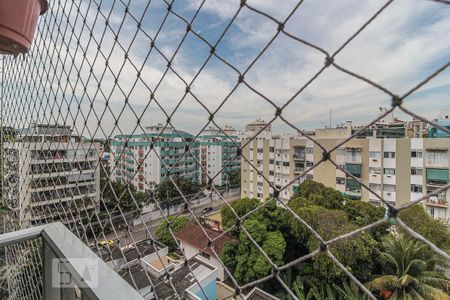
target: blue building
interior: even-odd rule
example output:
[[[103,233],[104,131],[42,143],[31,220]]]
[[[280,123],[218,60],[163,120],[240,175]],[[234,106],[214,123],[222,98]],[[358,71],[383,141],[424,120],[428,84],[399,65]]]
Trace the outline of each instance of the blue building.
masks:
[[[431,129],[430,127],[429,136],[432,138],[450,138],[450,134],[446,132],[441,129],[436,127],[432,127]],[[435,122],[436,124],[449,130],[450,132],[450,118],[448,118],[449,116],[444,116],[447,117],[447,118],[441,119],[436,120]]]

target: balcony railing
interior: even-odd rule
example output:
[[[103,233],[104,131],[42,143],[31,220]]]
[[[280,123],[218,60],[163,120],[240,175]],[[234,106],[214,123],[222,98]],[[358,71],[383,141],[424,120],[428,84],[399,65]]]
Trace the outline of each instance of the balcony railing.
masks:
[[[425,202],[426,205],[431,206],[447,208],[448,206],[448,201],[444,199],[440,199],[436,197],[430,196]]]
[[[114,299],[141,300],[143,299],[136,290],[132,287],[104,262],[86,245],[61,223],[52,223],[52,224],[15,231],[0,235],[0,247],[6,247],[6,252],[13,251],[15,246],[21,245],[21,251],[16,251],[15,256],[20,256],[24,258],[30,253],[42,253],[42,255],[35,255],[33,260],[22,260],[17,258],[13,261],[7,259],[7,271],[29,277],[26,282],[28,286],[26,293],[29,299],[43,298],[49,300],[101,299],[107,300]],[[19,272],[27,268],[27,272]]]

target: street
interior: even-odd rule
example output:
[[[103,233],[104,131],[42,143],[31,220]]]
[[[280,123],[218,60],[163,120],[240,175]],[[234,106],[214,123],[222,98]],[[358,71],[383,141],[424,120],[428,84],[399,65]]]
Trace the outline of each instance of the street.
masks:
[[[156,232],[159,226],[164,219],[163,217],[144,223],[146,224],[139,224],[131,227],[130,230],[133,237],[132,240],[128,232],[124,230],[120,231],[117,231],[122,246],[128,245],[134,241],[135,242],[152,237],[152,238],[156,238]],[[211,214],[215,212],[220,210],[225,204],[224,200],[218,199],[220,200],[215,200],[194,208],[192,209],[196,217],[201,216],[201,212],[204,208],[212,206],[213,210],[207,214]],[[227,194],[226,200],[231,202],[240,198],[240,194],[236,193],[232,194]],[[118,238],[114,232],[109,232],[111,233],[106,234],[106,239],[109,240],[117,241]],[[188,213],[181,215],[190,215]]]

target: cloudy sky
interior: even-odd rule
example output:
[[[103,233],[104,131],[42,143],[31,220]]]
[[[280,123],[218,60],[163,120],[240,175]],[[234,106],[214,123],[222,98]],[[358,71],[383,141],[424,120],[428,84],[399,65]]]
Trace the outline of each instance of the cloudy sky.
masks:
[[[238,0],[175,0],[169,14],[166,2],[158,0],[86,0],[78,7],[71,1],[50,1],[51,9],[42,19],[33,49],[28,58],[41,61],[43,67],[24,69],[35,78],[41,78],[36,93],[30,96],[38,105],[42,98],[57,100],[56,105],[46,104],[45,108],[27,113],[25,120],[19,122],[51,120],[75,125],[80,134],[100,136],[131,132],[142,133],[142,128],[136,126],[139,117],[143,126],[165,121],[168,114],[176,128],[196,133],[208,122],[209,112],[218,111],[214,118],[221,126],[228,125],[241,129],[249,122],[259,117],[268,120],[274,118],[275,108],[291,100],[282,115],[298,127],[312,129],[328,124],[331,108],[333,125],[350,119],[361,125],[376,117],[380,106],[390,107],[390,97],[377,89],[332,67],[326,69],[305,89],[294,98],[304,84],[323,67],[325,54],[282,33],[277,36],[263,54],[259,55],[277,33],[278,21],[283,22],[289,17],[285,27],[286,32],[323,49],[331,55],[387,2],[378,0],[306,0],[297,8],[298,0],[247,0],[248,5],[272,18],[267,17],[246,7],[240,8]],[[370,79],[397,94],[402,95],[423,79],[450,60],[450,5],[425,0],[397,0],[392,3],[335,57],[335,62],[344,68]],[[419,91],[405,100],[405,106],[429,118],[436,118],[441,108],[450,107],[450,70],[447,69]],[[274,122],[274,131],[290,131],[289,127],[279,119]],[[30,107],[17,105],[12,111],[23,114]],[[237,85],[239,73],[245,72],[245,84]],[[210,45],[216,45],[217,56],[210,56]],[[192,22],[192,31],[186,35],[186,22]],[[191,85],[190,93],[186,94],[186,83]],[[172,60],[171,69],[167,70],[167,60]],[[397,112],[398,117],[409,118]],[[96,130],[100,121],[102,130]]]

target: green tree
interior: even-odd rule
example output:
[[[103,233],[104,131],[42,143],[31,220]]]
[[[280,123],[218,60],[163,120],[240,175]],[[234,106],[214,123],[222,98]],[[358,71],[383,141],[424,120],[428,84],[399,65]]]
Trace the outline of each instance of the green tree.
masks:
[[[241,177],[240,170],[236,171],[234,171],[230,172],[228,176],[229,176],[229,183],[228,183],[230,187],[240,187],[241,181]]]
[[[430,257],[425,249],[425,245],[403,234],[397,236],[391,235],[386,237],[383,243],[385,251],[379,253],[380,257],[380,261],[383,267],[383,275],[378,276],[367,284],[368,288],[373,292],[388,296],[391,300],[402,299],[450,299],[448,293],[450,286],[450,281],[443,272],[442,267],[442,262],[438,260],[434,257]]]
[[[243,226],[247,231],[255,242],[259,245],[273,262],[278,265],[284,264],[287,244],[285,237],[289,237],[288,233],[287,224],[285,214],[285,210],[276,206],[275,200],[267,200],[271,201],[245,219]],[[271,265],[264,258],[257,248],[242,229],[235,231],[239,238],[239,243],[232,245],[227,245],[222,249],[221,258],[225,264],[239,282],[245,283],[265,276],[269,274],[271,270]],[[256,207],[260,204],[259,200],[244,198],[233,203],[239,216],[242,216]],[[230,225],[234,224],[234,219],[230,218]],[[230,212],[228,207],[225,211],[225,215]]]
[[[156,199],[161,207],[169,209],[172,206],[182,203],[183,199],[177,188],[177,186],[184,195],[191,195],[197,193],[201,190],[201,186],[197,181],[193,181],[187,178],[181,177],[173,174],[172,178],[174,182],[168,178],[167,178],[157,185],[155,187],[153,192]]]
[[[219,254],[222,261],[227,268],[230,272],[232,275],[235,272],[237,263],[236,258],[238,254],[238,250],[239,246],[235,243],[231,243],[227,242],[228,243],[225,243],[220,254]]]
[[[361,201],[349,200],[343,207],[343,209],[346,213],[350,222],[360,227],[368,225],[379,220],[383,219],[385,212],[385,208],[381,206],[377,207],[368,202]]]
[[[348,201],[342,194],[342,193],[334,189],[327,187],[320,183],[310,180],[305,180],[300,187],[300,192],[298,196],[302,198],[309,203],[322,206],[326,208],[334,209],[338,209],[342,208],[345,202]],[[298,198],[297,196],[293,198]]]
[[[328,209],[321,206],[308,204],[302,197],[290,200],[289,205],[297,215],[305,221],[324,239],[328,240],[359,228],[350,222],[345,211],[336,209]],[[376,242],[369,233],[362,233],[354,237],[350,238],[333,243],[329,248],[339,261],[340,261],[361,280],[369,280],[373,264],[371,257],[376,245]],[[336,281],[342,280],[344,275],[342,270],[324,253],[320,253],[307,263],[310,266],[305,266],[303,275],[312,277],[317,283],[323,281]],[[300,222],[293,215],[288,216],[291,225],[292,233],[300,243],[307,247],[297,249],[296,257],[315,251],[319,246],[319,242],[307,227]]]
[[[417,204],[403,210],[399,214],[399,218],[406,224],[415,231],[422,235],[434,244],[440,248],[448,252],[450,249],[450,235],[447,226],[438,220],[433,219],[425,210],[421,204]]]
[[[268,262],[255,246],[251,240],[247,236],[243,230],[240,234],[236,260],[236,267],[234,273],[235,278],[242,283],[246,283],[263,277],[269,274],[271,270],[271,266]],[[249,219],[244,222],[245,228],[254,240],[264,251],[275,265],[282,265],[286,243],[280,231],[268,231],[266,224],[262,223],[255,219]]]
[[[384,218],[385,214],[385,208],[381,206],[377,207],[368,202],[360,201],[356,200],[350,200],[346,202],[343,208],[347,215],[350,222],[358,227],[366,226],[380,220]],[[390,225],[382,225],[375,228],[370,231],[374,239],[380,244],[382,237],[386,235],[386,232],[389,226]]]
[[[252,199],[248,198],[242,198],[231,203],[231,206],[235,211],[238,216],[241,217],[253,210],[261,204],[260,200],[253,198]],[[221,210],[222,226],[226,229],[231,227],[235,224],[236,220],[235,215],[228,205],[224,205]]]
[[[174,217],[168,217],[168,221],[170,222],[170,226],[168,226],[168,222],[165,220],[160,224],[156,232],[156,235],[159,241],[165,245],[168,246],[170,251],[177,249],[177,244],[168,228],[170,228],[174,234],[183,227],[183,226],[191,221],[187,216],[180,216],[176,218]]]
[[[135,187],[131,185],[127,185],[115,182],[112,182],[110,186],[108,182],[103,194],[103,198],[101,210],[104,211],[107,207],[111,214],[120,213],[120,211],[123,213],[129,213],[134,216],[138,215],[141,208],[148,202],[150,197],[147,193],[137,192]]]

